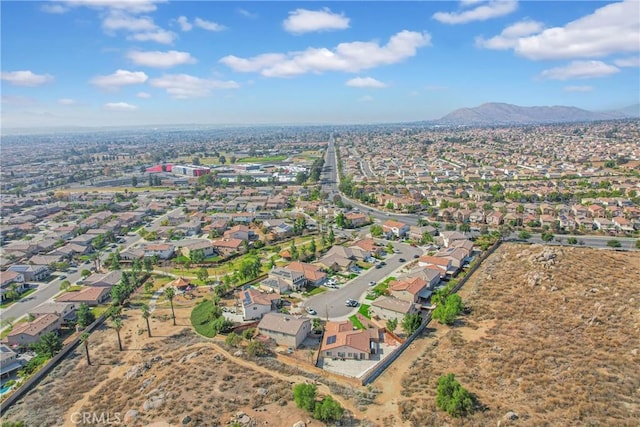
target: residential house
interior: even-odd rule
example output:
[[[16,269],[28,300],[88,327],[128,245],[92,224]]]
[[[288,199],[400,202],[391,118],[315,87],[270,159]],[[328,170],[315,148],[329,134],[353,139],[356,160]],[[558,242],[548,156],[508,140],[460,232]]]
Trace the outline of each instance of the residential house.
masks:
[[[192,252],[197,251],[202,251],[205,257],[209,257],[215,254],[215,250],[210,241],[206,240],[190,240],[180,245],[180,252],[185,256],[191,258]]]
[[[16,290],[20,293],[24,292],[27,288],[25,284],[24,274],[14,271],[0,271],[0,302],[6,299],[5,295],[11,288],[15,284],[17,289]]]
[[[501,225],[504,221],[504,214],[503,214],[499,211],[494,211],[487,214],[486,219],[487,224],[493,226],[497,226]]]
[[[281,293],[287,292],[292,290],[297,291],[301,289],[306,283],[306,279],[303,273],[298,271],[294,271],[286,268],[277,267],[269,271],[269,277],[260,283],[260,287],[270,292]]]
[[[224,232],[224,238],[231,239],[239,239],[245,241],[251,240],[251,237],[255,235],[253,231],[249,229],[249,227],[245,225],[237,225]]]
[[[163,243],[153,244],[147,244],[142,247],[144,253],[144,257],[150,257],[157,256],[159,259],[164,260],[170,259],[174,255],[175,251],[175,246],[171,244]]]
[[[446,258],[451,260],[451,269],[450,273],[454,273],[458,271],[468,260],[469,255],[469,251],[463,248],[455,248],[451,247],[440,251],[435,254],[434,253],[434,257],[439,257]]]
[[[369,223],[369,217],[366,215],[360,212],[350,212],[345,215],[345,217],[346,221],[353,227],[360,227],[365,225]]]
[[[634,230],[633,223],[629,220],[623,217],[619,216],[618,217],[614,217],[612,221],[614,226],[615,226],[616,230],[624,232],[633,232]]]
[[[389,282],[388,288],[391,294],[391,296],[400,300],[407,301],[414,303],[418,303],[420,299],[425,301],[429,299],[431,295],[431,292],[428,288],[429,285],[426,280],[418,276],[419,277],[405,278]]]
[[[444,231],[440,233],[440,238],[442,239],[444,247],[448,247],[452,245],[454,241],[463,240],[468,240],[467,236],[466,236],[462,233],[455,231]]]
[[[440,281],[440,275],[439,271],[432,269],[424,267],[417,267],[404,274],[398,277],[398,280],[409,280],[415,278],[419,278],[423,279],[426,283],[426,289],[433,290]]]
[[[369,312],[372,317],[382,320],[396,319],[400,323],[405,316],[419,312],[419,306],[412,301],[409,301],[394,297],[382,296],[372,302],[369,311]]]
[[[25,282],[37,281],[35,282],[43,281],[51,274],[47,265],[23,264],[18,265],[13,265],[8,268],[9,271],[13,271],[22,274]]]
[[[32,309],[29,314],[33,315],[35,317],[46,314],[54,314],[61,318],[63,323],[74,321],[76,318],[76,311],[77,307],[75,303],[57,302],[45,302]]]
[[[73,303],[78,306],[83,303],[93,307],[105,303],[110,297],[110,287],[87,287],[77,291],[67,292],[57,297],[55,301],[59,303]]]
[[[16,324],[6,337],[7,342],[10,347],[27,347],[32,344],[38,342],[43,335],[49,332],[60,330],[59,329],[62,323],[62,318],[55,314],[44,314],[29,322],[21,323]]]
[[[325,282],[327,278],[327,274],[324,272],[317,266],[303,262],[295,261],[286,266],[285,268],[294,271],[303,273],[308,285],[315,286],[320,286]]]
[[[392,220],[386,220],[382,225],[383,233],[388,236],[395,236],[401,238],[405,236],[409,233],[410,228],[407,224],[400,222]]]
[[[228,239],[217,239],[212,242],[212,247],[220,254],[225,257],[241,252],[243,249],[243,240],[237,239]]]
[[[292,316],[287,314],[273,313],[266,313],[262,318],[258,325],[258,330],[259,334],[266,336],[272,339],[279,345],[285,346],[296,349],[300,346],[311,331],[311,321],[308,317]]]
[[[18,354],[12,350],[6,345],[0,343],[0,380],[8,379],[13,376],[17,372],[22,369],[26,361],[18,357]]]
[[[316,264],[327,270],[331,270],[335,272],[340,271],[347,271],[351,269],[354,264],[354,260],[345,257],[335,253],[333,254],[327,254],[321,257],[316,263]]]
[[[261,292],[251,288],[242,291],[243,320],[256,320],[261,319],[263,315],[277,308],[280,302],[280,298],[279,294],[271,293],[272,294]]]
[[[615,231],[616,227],[614,222],[608,219],[599,217],[595,217],[593,220],[593,223],[596,229],[606,232],[611,231]]]
[[[332,321],[326,323],[325,330],[320,349],[320,354],[322,357],[361,360],[369,360],[373,354],[377,353],[380,340],[380,335],[381,331],[375,328],[360,330],[354,330],[354,325],[350,320],[336,322]]]
[[[448,272],[453,270],[452,264],[452,260],[449,258],[438,257],[426,255],[424,255],[419,258],[418,263],[419,266],[433,269],[439,271],[441,278],[445,276]]]
[[[437,229],[431,226],[410,226],[409,233],[408,237],[413,240],[420,241],[425,233],[427,233],[434,236],[438,233]]]
[[[373,239],[362,239],[353,243],[351,247],[356,246],[364,250],[373,256],[382,256],[384,252],[384,247],[375,242]]]
[[[120,259],[126,261],[140,260],[145,257],[144,256],[144,250],[139,248],[131,248],[120,252]]]
[[[110,288],[117,284],[122,278],[122,270],[114,270],[107,273],[95,273],[85,278],[82,282],[84,285],[94,287],[105,287]]]

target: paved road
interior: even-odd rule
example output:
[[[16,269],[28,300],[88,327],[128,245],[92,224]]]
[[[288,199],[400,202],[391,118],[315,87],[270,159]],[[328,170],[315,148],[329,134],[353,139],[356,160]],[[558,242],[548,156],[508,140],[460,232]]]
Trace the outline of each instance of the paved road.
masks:
[[[365,302],[365,297],[369,288],[369,282],[374,281],[378,283],[384,280],[387,276],[393,275],[394,271],[414,260],[413,256],[423,254],[422,249],[405,244],[396,242],[392,242],[394,246],[401,253],[390,254],[385,258],[386,265],[380,269],[372,268],[363,272],[356,278],[346,283],[336,290],[330,289],[323,293],[311,297],[303,303],[303,307],[312,307],[318,312],[317,316],[324,319],[328,318],[334,320],[344,319],[358,311],[358,308],[344,306],[347,299],[354,299],[361,302]],[[407,260],[403,263],[399,261],[400,257]]]

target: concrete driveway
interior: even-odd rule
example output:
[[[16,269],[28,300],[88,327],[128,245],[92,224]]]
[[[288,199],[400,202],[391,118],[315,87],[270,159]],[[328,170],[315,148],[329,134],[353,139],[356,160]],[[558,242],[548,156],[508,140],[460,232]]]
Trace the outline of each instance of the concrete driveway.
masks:
[[[344,302],[348,299],[354,299],[362,303],[370,287],[368,282],[373,281],[379,283],[389,276],[393,276],[395,271],[413,261],[414,261],[414,255],[422,255],[423,251],[420,247],[413,247],[405,243],[392,242],[394,246],[400,253],[389,254],[385,259],[386,265],[379,269],[373,267],[368,270],[364,271],[358,276],[336,290],[330,289],[326,292],[311,297],[301,304],[302,307],[311,307],[316,310],[317,316],[323,319],[336,320],[341,320],[345,319],[358,311],[358,307],[346,307]],[[399,262],[400,258],[406,259],[406,262]]]

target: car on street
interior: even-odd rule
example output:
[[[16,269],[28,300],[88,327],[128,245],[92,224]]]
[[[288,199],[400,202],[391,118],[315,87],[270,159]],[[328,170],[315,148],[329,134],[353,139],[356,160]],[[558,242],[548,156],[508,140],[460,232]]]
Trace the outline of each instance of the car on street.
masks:
[[[375,268],[378,269],[382,268],[382,265],[381,264],[377,264],[376,263]]]
[[[413,257],[414,259],[418,259],[420,256],[417,254],[416,253]]]
[[[381,261],[379,265],[384,266],[386,265],[386,262],[382,261]]]
[[[376,284],[376,282],[374,281],[370,281],[369,284],[369,286],[375,286]]]
[[[57,278],[60,280],[66,279],[67,276],[65,275],[61,275]]]
[[[306,311],[307,313],[312,315],[316,315],[317,313],[314,309],[310,307],[306,307]]]
[[[345,305],[349,307],[357,307],[358,305],[358,301],[352,299],[348,299],[345,301]]]
[[[406,262],[406,259],[402,258],[399,258],[399,262]]]

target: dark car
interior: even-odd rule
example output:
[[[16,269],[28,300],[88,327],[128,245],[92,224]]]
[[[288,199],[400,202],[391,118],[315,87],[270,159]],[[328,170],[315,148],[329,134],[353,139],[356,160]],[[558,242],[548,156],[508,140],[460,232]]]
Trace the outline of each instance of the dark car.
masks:
[[[376,264],[375,268],[378,269],[382,268],[382,265],[380,264]]]
[[[418,259],[419,257],[418,253],[417,255],[416,253],[413,257],[414,259]]]
[[[386,265],[386,262],[383,261],[379,263],[379,265],[384,266]]]
[[[406,262],[406,259],[402,258],[399,258],[399,262]]]

